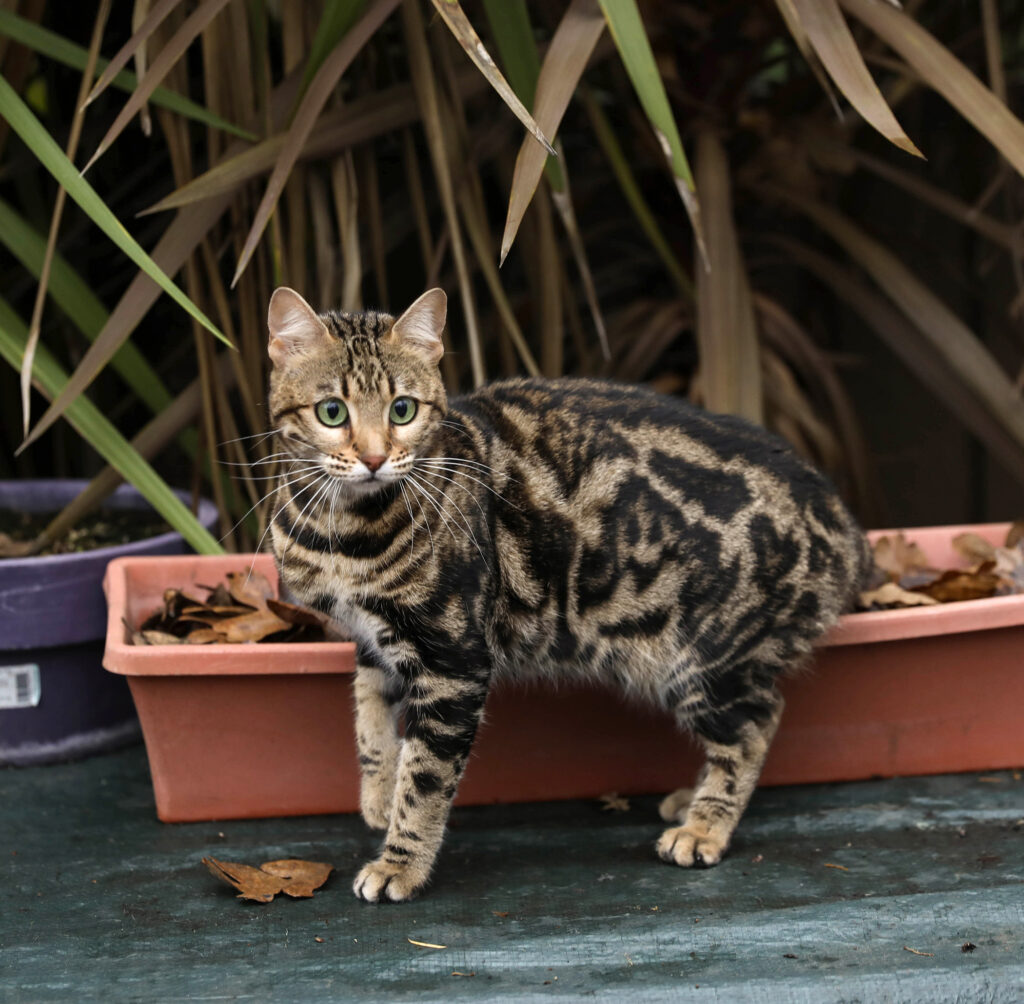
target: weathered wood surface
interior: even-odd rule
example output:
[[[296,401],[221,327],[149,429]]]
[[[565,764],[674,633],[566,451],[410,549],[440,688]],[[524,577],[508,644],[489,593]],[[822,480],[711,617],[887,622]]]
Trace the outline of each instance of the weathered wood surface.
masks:
[[[659,828],[654,799],[635,799],[629,813],[603,813],[596,804],[575,802],[457,810],[435,880],[426,897],[408,905],[374,906],[357,902],[348,890],[353,873],[377,842],[355,816],[165,826],[156,820],[143,752],[137,749],[72,765],[0,771],[0,1001],[380,1001],[577,999],[740,1002],[1024,1001],[1024,782],[1012,773],[949,776],[758,791],[727,861],[711,871],[688,872],[660,864],[652,850]],[[333,862],[339,869],[312,901],[279,898],[269,905],[243,904],[199,864],[203,855],[255,864],[275,858],[302,857]],[[441,950],[415,947],[409,939],[448,946]]]

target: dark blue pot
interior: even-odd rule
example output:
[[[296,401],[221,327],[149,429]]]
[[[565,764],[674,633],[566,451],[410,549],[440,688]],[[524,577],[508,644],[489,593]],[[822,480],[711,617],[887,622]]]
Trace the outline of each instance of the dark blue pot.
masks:
[[[126,555],[173,555],[190,550],[179,533],[169,532],[152,538],[80,553],[20,559],[0,559],[0,705],[0,765],[27,765],[74,759],[136,741],[141,733],[125,678],[105,671],[101,664],[106,628],[106,606],[101,583],[108,561]],[[39,481],[0,481],[0,507],[29,511],[60,510],[86,486],[86,480],[43,480]],[[132,486],[121,485],[104,504],[106,508],[149,509],[149,505]],[[213,529],[218,519],[214,504],[201,499],[197,516],[207,529]],[[179,497],[188,504],[188,495],[178,492]]]

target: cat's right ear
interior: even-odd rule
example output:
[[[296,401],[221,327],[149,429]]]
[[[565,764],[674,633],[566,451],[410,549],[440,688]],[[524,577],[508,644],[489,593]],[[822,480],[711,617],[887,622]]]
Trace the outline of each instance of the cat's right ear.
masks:
[[[301,356],[309,353],[331,337],[327,329],[316,313],[298,293],[287,287],[278,287],[271,297],[268,312],[269,343],[267,348],[274,367],[281,367]]]

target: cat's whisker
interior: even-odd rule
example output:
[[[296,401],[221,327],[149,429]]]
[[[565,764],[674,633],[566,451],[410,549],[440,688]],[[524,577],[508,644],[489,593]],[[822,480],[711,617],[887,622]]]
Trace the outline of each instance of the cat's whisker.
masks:
[[[281,429],[277,428],[264,433],[255,433],[250,435],[242,436],[219,443],[221,447],[251,439],[256,440],[258,442],[249,444],[251,446],[259,445],[259,443],[276,434],[280,433]]]
[[[309,519],[313,514],[315,510],[312,508],[318,499],[333,487],[333,477],[326,474],[327,480],[322,483],[315,494],[313,495],[303,508],[295,522],[296,530],[296,536],[300,536],[308,524]],[[299,520],[303,520],[300,528],[299,524]],[[303,518],[308,509],[309,513]],[[333,530],[331,532],[333,536]]]
[[[450,474],[457,474],[477,483],[490,492],[501,501],[505,504],[513,508],[521,511],[520,507],[511,502],[507,499],[499,492],[485,482],[477,478],[463,469],[458,469],[450,467],[448,465],[421,460],[416,462],[430,470],[445,471]]]
[[[267,520],[265,528],[261,535],[256,547],[256,553],[260,553],[263,542],[274,521],[280,513],[284,511],[288,504],[306,491],[320,483],[321,479],[330,476],[325,473],[321,478],[316,479],[309,484],[304,486],[297,491],[289,494],[283,505],[275,511],[271,517]],[[304,475],[298,479],[285,485],[280,486],[276,491],[302,480],[307,476]],[[249,571],[249,576],[251,577],[253,566],[251,563]]]
[[[415,520],[408,497],[405,484],[399,480],[399,487],[410,518],[410,559],[414,558],[415,548]]]
[[[219,540],[222,542],[226,539],[228,535],[238,528],[247,517],[264,502],[283,489],[298,483],[310,475],[303,473],[292,480],[278,484],[251,506],[246,512],[231,528],[226,535]]]
[[[410,474],[406,477],[418,487],[423,496],[434,508],[447,529],[453,540],[457,545],[458,541],[455,531],[455,527],[444,512],[442,508],[430,493],[427,484],[420,482],[414,475]]]
[[[424,511],[423,507],[418,495],[411,496],[416,502],[430,541],[431,547],[432,558],[436,557],[433,537],[431,528],[427,516]],[[416,487],[410,482],[408,487],[412,488]],[[405,483],[403,480],[403,487]]]
[[[441,495],[449,504],[455,508],[462,518],[467,531],[467,538],[471,540],[481,557],[486,567],[491,570],[483,551],[473,531],[470,523],[465,514],[457,504],[440,486],[427,484]],[[447,525],[448,522],[442,508],[437,509]],[[448,530],[452,532],[450,525]]]
[[[468,495],[476,504],[481,515],[486,521],[486,514],[479,501],[470,489],[454,480],[453,478],[441,473],[442,468],[431,468],[423,472],[442,479],[450,483]],[[457,473],[453,471],[449,473]]]

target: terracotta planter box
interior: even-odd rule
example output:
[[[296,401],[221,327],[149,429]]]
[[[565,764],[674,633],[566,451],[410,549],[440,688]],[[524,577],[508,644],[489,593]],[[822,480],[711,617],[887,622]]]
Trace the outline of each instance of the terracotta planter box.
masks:
[[[177,821],[357,811],[358,775],[352,723],[353,646],[349,643],[135,647],[128,644],[123,619],[136,625],[159,604],[165,587],[219,582],[227,571],[247,566],[253,556],[125,558],[110,563],[105,583],[109,605],[105,668],[128,678],[145,737],[160,819]],[[1024,595],[948,605],[850,615],[842,620],[811,669],[783,684],[788,707],[762,777],[765,785],[1013,767],[1024,763]],[[463,804],[594,797],[612,791],[627,794],[666,792],[689,781],[700,760],[694,746],[664,714],[624,704],[617,696],[597,689],[554,689],[539,685],[494,691],[457,800]],[[906,531],[940,567],[958,564],[949,542],[955,534],[968,529],[1001,544],[1006,524]],[[275,582],[273,560],[256,555],[256,568]]]

